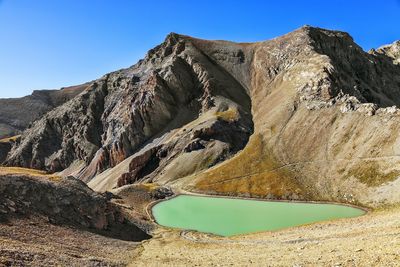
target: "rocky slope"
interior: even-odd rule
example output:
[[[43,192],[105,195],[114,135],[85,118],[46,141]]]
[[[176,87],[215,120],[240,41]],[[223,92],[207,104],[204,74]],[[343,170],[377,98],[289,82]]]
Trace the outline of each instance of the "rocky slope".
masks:
[[[25,129],[34,121],[38,119],[50,110],[70,100],[83,91],[87,84],[63,88],[60,90],[36,90],[31,95],[19,98],[0,99],[0,139],[18,134]]]
[[[76,161],[85,161],[85,167],[77,176],[86,182],[108,168],[113,167],[142,148],[149,141],[158,140],[132,160],[129,173],[120,178],[119,185],[130,183],[140,180],[151,180],[170,163],[183,154],[201,150],[208,151],[202,157],[182,171],[182,175],[213,165],[243,148],[252,130],[252,124],[250,110],[250,100],[245,88],[224,69],[214,62],[191,42],[190,38],[171,34],[162,45],[150,51],[145,59],[130,68],[108,74],[96,81],[84,92],[71,101],[48,113],[23,134],[20,143],[13,147],[6,164],[56,171],[63,170]],[[231,55],[240,64],[247,64],[239,56]]]
[[[86,184],[72,177],[63,178],[52,175],[46,175],[40,172],[29,169],[0,167],[0,266],[126,266],[136,254],[133,249],[138,246],[140,241],[151,238],[146,232],[150,229],[149,224],[141,219],[140,199],[150,201],[155,199],[145,190],[137,189],[135,204],[127,201],[122,197],[110,194],[99,194],[88,188]]]
[[[267,198],[331,200],[364,204],[372,206],[400,202],[400,164],[399,144],[400,66],[396,64],[398,43],[365,53],[347,33],[305,26],[289,34],[269,41],[254,43],[235,43],[223,41],[208,41],[171,33],[163,43],[150,51],[145,58],[132,67],[108,74],[92,83],[83,93],[45,115],[22,134],[21,140],[14,145],[6,160],[6,165],[28,167],[75,175],[96,190],[103,191],[133,183],[148,182],[171,185],[176,188],[219,194],[235,194]]]
[[[393,43],[388,45],[385,45],[379,48],[375,51],[372,51],[372,53],[375,52],[385,55],[393,59],[393,60],[395,64],[399,64],[400,62],[400,41],[397,41]]]
[[[50,179],[45,177],[36,177],[28,175],[16,174],[6,174],[0,173],[0,221],[3,223],[15,218],[26,217],[45,217],[51,223],[59,225],[68,225],[95,232],[116,238],[133,241],[140,241],[149,237],[145,232],[137,227],[123,207],[114,204],[110,201],[113,196],[109,194],[99,194],[93,191],[83,182],[72,177]]]
[[[254,44],[251,93],[253,118],[255,130],[246,148],[231,160],[188,179],[184,183],[192,183],[191,189],[226,194],[239,194],[275,198],[330,200],[361,203],[365,205],[399,202],[399,181],[398,109],[400,82],[400,67],[393,64],[392,59],[382,54],[367,54],[356,44],[347,33],[305,27],[292,33],[270,41]]]

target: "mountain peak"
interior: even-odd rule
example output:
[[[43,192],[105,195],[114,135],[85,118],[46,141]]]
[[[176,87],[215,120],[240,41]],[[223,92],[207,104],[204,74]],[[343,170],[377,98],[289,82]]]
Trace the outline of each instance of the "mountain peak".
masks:
[[[377,52],[385,55],[393,59],[393,62],[396,64],[400,64],[400,40],[398,40],[392,43],[393,44],[384,45],[380,47],[376,50]]]
[[[173,32],[170,32],[165,38],[164,42],[167,42],[171,40],[176,41],[177,41],[183,37],[183,35]]]

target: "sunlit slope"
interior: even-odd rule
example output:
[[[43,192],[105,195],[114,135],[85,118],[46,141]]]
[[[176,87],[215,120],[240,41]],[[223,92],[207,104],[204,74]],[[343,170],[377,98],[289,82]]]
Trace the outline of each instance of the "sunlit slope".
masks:
[[[328,200],[375,205],[400,201],[400,178],[399,113],[396,107],[386,108],[390,101],[398,101],[397,93],[381,84],[369,89],[369,95],[362,95],[355,85],[352,92],[345,80],[356,83],[358,78],[358,83],[372,85],[377,82],[370,81],[375,74],[366,64],[370,60],[380,60],[364,52],[356,46],[348,35],[338,32],[308,32],[303,29],[268,42],[259,43],[255,49],[251,70],[251,92],[254,133],[246,147],[233,158],[195,176],[194,182],[189,182],[188,188],[192,190],[211,193],[271,197],[278,198]],[[400,76],[400,70],[393,64],[390,71],[397,71],[396,81]],[[380,95],[372,90],[382,90]],[[342,52],[333,51],[334,47]]]

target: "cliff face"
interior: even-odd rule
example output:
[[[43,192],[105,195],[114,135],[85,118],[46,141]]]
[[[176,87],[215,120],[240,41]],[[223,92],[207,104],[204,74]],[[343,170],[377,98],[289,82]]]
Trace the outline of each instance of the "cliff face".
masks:
[[[0,139],[18,134],[29,126],[29,124],[38,119],[52,109],[63,104],[73,98],[84,90],[86,84],[82,85],[69,87],[58,90],[39,90],[35,91],[29,96],[20,98],[0,99]]]
[[[400,179],[398,133],[400,96],[400,66],[395,64],[397,59],[396,48],[383,48],[366,54],[345,32],[331,31],[306,26],[284,36],[269,41],[254,43],[235,43],[223,41],[207,41],[171,33],[161,45],[149,51],[145,58],[132,67],[108,74],[92,83],[83,93],[47,114],[24,132],[20,142],[14,145],[6,160],[7,164],[71,173],[88,183],[93,188],[102,191],[137,182],[155,182],[207,193],[249,195],[258,197],[333,200],[348,202],[361,202],[367,205],[399,202]]]

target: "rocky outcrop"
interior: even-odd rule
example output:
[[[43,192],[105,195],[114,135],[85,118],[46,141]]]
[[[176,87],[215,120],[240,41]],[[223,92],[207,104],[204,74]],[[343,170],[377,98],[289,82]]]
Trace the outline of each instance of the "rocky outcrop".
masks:
[[[400,64],[400,41],[397,41],[393,43],[388,45],[385,45],[381,47],[376,50],[372,50],[372,53],[378,53],[387,56],[391,58],[395,64]]]
[[[20,98],[0,99],[0,139],[18,134],[27,128],[31,123],[39,118],[52,109],[65,103],[83,91],[88,84],[83,84],[83,85],[68,87],[57,90],[36,90],[31,95]]]
[[[134,240],[141,240],[150,237],[131,222],[126,212],[120,207],[110,202],[111,195],[107,194],[100,194],[96,193],[89,188],[83,182],[72,177],[68,177],[55,182],[51,181],[46,178],[36,178],[19,175],[0,175],[0,217],[4,220],[13,216],[31,216],[38,215],[47,217],[50,222],[56,224],[65,224],[93,230],[106,234],[112,234],[117,229],[124,229],[126,237],[120,236],[119,238]]]
[[[347,33],[335,31],[330,31],[308,27],[304,27],[301,32],[306,33],[306,45],[314,59],[308,58],[308,64],[312,64],[320,69],[317,71],[311,70],[304,70],[298,75],[311,75],[310,80],[303,88],[299,88],[303,99],[329,101],[341,94],[346,95],[353,96],[363,103],[372,103],[376,104],[380,107],[386,107],[400,104],[400,94],[397,89],[400,83],[400,79],[398,75],[399,67],[393,65],[392,60],[387,57],[377,53],[373,54],[365,53],[353,40]],[[303,52],[301,56],[305,56],[308,52]],[[317,54],[322,55],[317,58]]]

